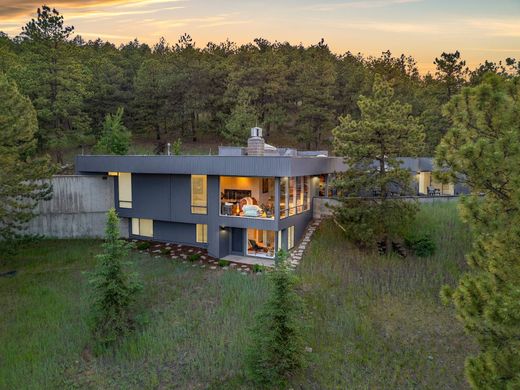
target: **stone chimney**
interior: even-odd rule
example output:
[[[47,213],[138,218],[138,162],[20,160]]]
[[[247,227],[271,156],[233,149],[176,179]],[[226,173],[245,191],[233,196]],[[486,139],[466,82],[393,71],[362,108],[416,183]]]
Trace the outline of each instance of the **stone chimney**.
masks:
[[[263,156],[265,149],[265,142],[262,136],[262,129],[258,127],[251,128],[251,136],[248,140],[247,147],[247,156]]]

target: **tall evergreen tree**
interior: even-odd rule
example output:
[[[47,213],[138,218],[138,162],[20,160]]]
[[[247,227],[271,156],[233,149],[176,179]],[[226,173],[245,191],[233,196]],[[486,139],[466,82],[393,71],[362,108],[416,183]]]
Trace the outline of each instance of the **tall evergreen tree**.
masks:
[[[471,196],[464,198],[461,203],[461,216],[468,223],[474,236],[473,247],[467,258],[471,271],[462,276],[454,291],[447,287],[443,290],[443,296],[454,303],[459,318],[470,335],[475,337],[480,347],[479,353],[466,360],[466,374],[472,387],[476,389],[520,389],[520,128],[520,80],[516,78],[509,80],[494,74],[487,74],[479,86],[463,89],[460,95],[456,95],[445,108],[445,113],[453,121],[453,126],[443,139],[437,150],[437,164],[441,169],[436,175],[442,180],[464,179],[475,194],[483,193],[483,197]]]
[[[269,273],[270,287],[270,294],[268,300],[257,317],[255,326],[252,330],[252,342],[248,351],[248,371],[252,380],[258,384],[267,388],[276,388],[284,386],[289,376],[293,374],[302,367],[303,363],[304,348],[301,323],[302,317],[303,303],[295,291],[295,286],[298,280],[293,271],[289,269],[287,262],[287,254],[281,250],[277,255],[275,269]]]
[[[298,73],[295,80],[296,98],[297,131],[296,135],[300,142],[304,143],[308,149],[314,147],[318,149],[329,142],[330,130],[334,125],[336,117],[336,106],[334,97],[336,90],[336,69],[334,65],[334,57],[322,39],[318,44],[310,47],[304,55],[302,61],[298,67]]]
[[[24,67],[17,77],[22,91],[30,97],[38,114],[39,129],[38,136],[40,147],[52,150],[55,154],[57,162],[63,163],[63,149],[69,146],[77,145],[88,132],[89,128],[89,119],[83,110],[84,99],[88,96],[87,85],[90,78],[90,74],[85,66],[75,59],[77,47],[67,41],[74,27],[64,25],[64,20],[57,10],[44,6],[37,13],[37,17],[26,24],[21,35],[22,42]]]
[[[370,244],[377,240],[385,243],[388,249],[390,240],[401,237],[411,221],[417,209],[416,205],[393,196],[392,193],[408,194],[410,190],[410,173],[401,167],[400,156],[415,156],[423,150],[424,132],[416,117],[411,116],[411,108],[409,104],[403,104],[393,98],[393,89],[380,76],[376,76],[370,97],[361,96],[358,102],[361,115],[359,120],[354,119],[349,115],[340,118],[340,125],[333,130],[335,152],[342,157],[350,169],[340,175],[336,185],[342,195],[342,205],[336,211],[336,217],[343,226],[349,238],[361,244]]]
[[[37,129],[37,122],[36,113],[29,99],[20,94],[16,85],[13,81],[9,81],[6,76],[0,73],[0,210],[0,241],[11,242],[22,234],[26,225],[34,215],[33,211],[39,201],[50,198],[52,194],[52,188],[49,182],[44,180],[50,178],[53,172],[53,167],[47,157],[36,157],[36,135]]]
[[[463,84],[468,73],[468,69],[466,66],[466,62],[460,58],[460,51],[456,51],[452,53],[443,52],[439,57],[434,59],[434,65],[436,65],[436,75],[439,80],[442,81],[446,89],[446,101],[459,91]]]
[[[101,348],[111,345],[130,330],[132,323],[131,308],[141,287],[134,274],[130,274],[124,270],[124,262],[129,253],[130,244],[120,238],[120,225],[116,211],[112,207],[107,214],[107,222],[103,247],[103,253],[97,256],[98,263],[89,281],[92,287],[91,327],[95,340]]]

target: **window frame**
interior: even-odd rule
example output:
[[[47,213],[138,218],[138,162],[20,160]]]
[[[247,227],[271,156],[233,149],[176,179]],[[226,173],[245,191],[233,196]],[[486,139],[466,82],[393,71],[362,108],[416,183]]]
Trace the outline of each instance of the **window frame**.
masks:
[[[154,231],[153,227],[154,223],[153,219],[139,218],[131,218],[131,231],[132,235],[135,235],[143,237],[152,238],[154,237]],[[143,230],[148,230],[149,229],[151,235],[147,234],[143,234]],[[150,225],[145,227],[144,225],[149,223]]]
[[[195,239],[197,243],[200,243],[207,244],[208,240],[207,236],[208,234],[208,225],[206,224],[196,224],[196,237]]]
[[[118,182],[118,207],[120,208],[131,209],[133,205],[132,202],[133,201],[132,196],[132,173],[128,172],[117,172]]]
[[[207,179],[207,175],[191,175],[190,180],[190,208],[191,214],[207,215],[208,213],[207,208],[208,202]],[[195,194],[194,189],[197,179],[202,179],[202,188],[203,196],[206,199],[200,200],[194,200],[194,196]]]

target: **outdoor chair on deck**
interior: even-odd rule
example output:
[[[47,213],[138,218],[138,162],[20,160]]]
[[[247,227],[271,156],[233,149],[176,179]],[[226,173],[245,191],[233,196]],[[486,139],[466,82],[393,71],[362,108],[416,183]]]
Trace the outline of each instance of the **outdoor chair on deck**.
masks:
[[[440,196],[441,194],[439,189],[434,187],[430,187],[428,186],[427,188],[428,196]]]
[[[258,245],[258,243],[254,240],[252,239],[248,239],[249,243],[251,246],[251,251],[252,249],[255,253],[256,254],[259,252],[266,252],[266,248],[262,246]]]

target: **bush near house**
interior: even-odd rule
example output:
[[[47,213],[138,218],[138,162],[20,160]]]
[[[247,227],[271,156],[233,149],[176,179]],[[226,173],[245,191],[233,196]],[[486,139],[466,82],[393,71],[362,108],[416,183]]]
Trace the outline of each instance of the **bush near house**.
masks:
[[[225,267],[230,265],[231,263],[230,261],[222,259],[221,259],[218,261],[218,265],[221,267]]]
[[[200,260],[201,256],[201,254],[195,253],[196,254],[191,254],[187,256],[187,260],[191,262],[194,262]]]
[[[426,234],[415,234],[417,233],[407,235],[404,240],[407,247],[414,252],[415,255],[419,257],[426,257],[434,255],[436,248],[435,243],[430,235]]]
[[[143,241],[141,242],[139,242],[136,244],[136,248],[139,250],[146,250],[150,248],[151,244],[149,242]]]

